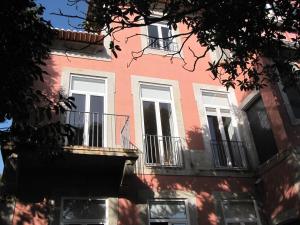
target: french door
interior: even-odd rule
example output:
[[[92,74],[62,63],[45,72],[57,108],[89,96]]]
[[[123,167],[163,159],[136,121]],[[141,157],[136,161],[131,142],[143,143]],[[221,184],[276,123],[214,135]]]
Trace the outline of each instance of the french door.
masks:
[[[175,132],[174,116],[170,94],[169,88],[162,88],[158,90],[154,88],[148,87],[142,87],[142,95],[142,108],[143,120],[144,138],[144,142],[146,153],[146,163],[154,165],[175,165],[178,161],[178,139]],[[159,93],[164,92],[166,93]]]
[[[206,116],[208,129],[209,130],[210,138],[211,145],[215,163],[216,167],[231,167],[240,168],[245,167],[246,164],[244,156],[244,151],[242,143],[239,136],[237,128],[235,124],[234,117],[233,113],[232,113],[227,93],[210,91],[202,91],[202,97],[204,104],[204,108]]]
[[[104,147],[106,142],[105,137],[105,117],[104,113],[105,99],[104,87],[101,87],[105,84],[103,80],[92,78],[85,78],[76,76],[72,76],[72,83],[70,92],[71,96],[73,96],[75,100],[76,109],[70,113],[69,117],[69,121],[76,129],[76,133],[74,139],[74,145],[79,145],[95,147]]]

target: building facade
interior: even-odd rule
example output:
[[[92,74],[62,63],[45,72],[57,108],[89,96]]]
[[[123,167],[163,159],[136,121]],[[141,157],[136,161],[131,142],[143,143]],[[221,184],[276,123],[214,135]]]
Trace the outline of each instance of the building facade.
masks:
[[[280,85],[271,85],[259,91],[243,92],[232,89],[227,90],[207,72],[208,62],[215,59],[217,52],[211,52],[198,64],[194,72],[187,71],[180,57],[171,55],[184,43],[180,37],[168,42],[137,35],[129,39],[127,37],[140,33],[163,39],[168,33],[185,32],[185,27],[179,26],[177,31],[171,30],[162,22],[143,28],[134,28],[118,32],[116,39],[122,48],[115,59],[109,48],[109,38],[101,39],[100,35],[71,31],[59,30],[46,69],[50,75],[46,83],[47,88],[74,97],[77,108],[62,119],[76,127],[76,136],[67,144],[65,157],[48,162],[32,159],[29,155],[19,159],[17,180],[15,185],[20,197],[3,207],[3,223],[11,224],[72,225],[104,224],[109,225],[293,225],[300,223],[300,95],[293,90],[284,93]],[[182,56],[188,64],[194,61],[188,46],[200,52],[205,51],[193,39],[189,41],[183,49]],[[132,60],[147,45],[142,57]],[[8,177],[9,165],[5,162],[5,169]]]

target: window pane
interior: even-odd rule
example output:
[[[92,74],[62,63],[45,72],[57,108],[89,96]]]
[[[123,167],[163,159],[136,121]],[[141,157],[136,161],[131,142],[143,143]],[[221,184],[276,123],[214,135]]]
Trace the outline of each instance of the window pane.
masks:
[[[158,27],[154,25],[149,25],[148,28],[148,36],[150,36],[152,38],[158,38],[159,37],[158,34]]]
[[[69,116],[69,123],[75,127],[76,131],[75,135],[74,136],[70,142],[70,144],[75,145],[82,145],[83,143],[83,137],[85,118],[85,104],[86,96],[81,94],[75,94],[73,93],[72,95],[75,99],[74,104],[76,105],[76,109],[73,109],[76,111],[72,111]]]
[[[186,218],[186,214],[185,203],[183,202],[177,201],[179,202],[160,202],[150,203],[150,217],[153,219],[157,218],[174,219],[179,219]]]
[[[89,146],[102,147],[103,147],[102,142],[103,136],[102,138],[103,121],[104,117],[103,112],[104,114],[104,97],[102,96],[91,96],[90,99],[90,111],[89,130]]]
[[[254,141],[259,158],[260,163],[264,162],[270,158],[278,152],[274,137],[273,132],[271,128],[267,113],[265,107],[261,98],[260,99],[253,103],[246,111],[250,126],[254,140]]]
[[[171,44],[171,39],[168,38],[171,36],[171,32],[169,28],[167,27],[161,27],[162,38],[163,38],[162,40],[163,46],[165,50],[170,50]]]
[[[143,101],[143,108],[144,120],[144,124],[145,134],[156,135],[157,135],[157,127],[155,109],[155,103],[153,102],[147,101]]]
[[[160,111],[161,120],[162,134],[164,136],[172,136],[173,130],[173,124],[172,115],[171,104],[169,103],[159,103]]]
[[[256,213],[255,208],[253,202],[249,202],[227,201],[223,203],[224,211],[225,218],[233,218],[246,219],[244,218],[251,219],[256,219]]]
[[[71,90],[83,91],[90,92],[105,93],[105,84],[104,80],[92,78],[80,77],[72,76],[71,86]]]
[[[144,124],[145,140],[144,142],[146,154],[146,162],[149,163],[159,163],[160,161],[160,157],[158,143],[156,115],[155,112],[155,103],[153,102],[147,101],[143,101],[143,108]]]
[[[170,88],[168,87],[153,86],[141,85],[141,96],[144,98],[153,98],[158,100],[162,100],[169,101],[171,100]]]
[[[149,25],[148,28],[148,39],[149,43],[148,43],[151,48],[154,48],[159,49],[160,47],[160,43],[158,39],[159,38],[158,31],[158,27],[154,25]]]
[[[105,200],[95,200],[81,199],[83,200],[75,199],[65,199],[63,203],[63,218],[66,222],[66,220],[88,219],[95,219],[104,220],[105,218]]]
[[[176,140],[174,137],[173,132],[173,122],[172,117],[171,104],[169,103],[159,103],[160,109],[161,122],[162,132],[163,137],[162,138],[163,144],[164,158],[164,162],[166,165],[170,165],[174,164],[175,157],[175,153],[173,149],[173,145],[175,148],[176,142],[175,144]]]
[[[209,116],[211,115],[207,116],[209,128],[211,139],[211,140],[216,141],[221,141],[222,139],[221,133],[219,128],[219,124],[218,121],[217,116]]]
[[[290,104],[293,111],[294,115],[296,118],[300,118],[300,84],[297,85],[299,86],[287,88],[286,93],[288,97],[289,101]]]

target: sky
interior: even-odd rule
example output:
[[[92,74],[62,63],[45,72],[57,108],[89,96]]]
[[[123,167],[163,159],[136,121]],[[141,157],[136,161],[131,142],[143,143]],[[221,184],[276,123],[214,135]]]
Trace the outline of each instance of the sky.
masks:
[[[1,123],[0,124],[0,130],[3,131],[10,127],[12,122],[11,120],[6,120],[5,122]],[[3,162],[1,152],[0,153],[0,174],[2,174],[3,168]]]
[[[84,13],[81,12],[86,12],[87,8],[87,5],[82,2],[76,5],[77,6],[72,6],[68,5],[68,0],[36,0],[36,3],[43,5],[45,7],[44,16],[45,19],[51,22],[52,26],[56,28],[71,29],[75,29],[74,26],[77,27],[79,23],[80,25],[80,20],[73,19],[69,20],[67,18],[60,16],[53,15],[50,13],[59,13],[59,10],[66,14],[75,15],[79,15],[83,17],[84,17]],[[4,123],[0,123],[0,130],[1,130],[10,126],[12,121],[5,121]],[[3,162],[2,157],[0,152],[0,174],[2,174],[3,168]]]
[[[77,27],[82,21],[74,19],[72,19],[68,20],[68,18],[50,14],[53,13],[59,13],[60,9],[64,14],[74,15],[78,15],[82,17],[85,17],[84,13],[87,11],[87,4],[82,1],[76,5],[73,6],[69,3],[75,0],[70,0],[70,2],[67,1],[69,0],[36,0],[36,3],[43,5],[45,7],[44,16],[45,19],[51,22],[52,26],[56,28],[73,29],[75,29],[74,26]]]

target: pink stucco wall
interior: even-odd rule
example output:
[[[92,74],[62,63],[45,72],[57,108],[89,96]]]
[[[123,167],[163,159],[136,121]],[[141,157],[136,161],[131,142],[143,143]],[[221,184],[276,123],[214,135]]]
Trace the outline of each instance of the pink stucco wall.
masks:
[[[164,57],[157,55],[147,54],[135,61],[128,67],[128,64],[132,58],[131,51],[138,51],[141,47],[141,36],[130,39],[126,44],[124,41],[126,37],[139,32],[134,29],[118,33],[117,39],[121,41],[118,44],[122,47],[122,51],[118,54],[118,58],[113,57],[111,62],[78,58],[55,55],[51,55],[47,68],[50,75],[48,83],[51,84],[51,87],[57,90],[60,88],[61,80],[61,75],[64,68],[69,67],[79,69],[85,69],[102,71],[115,73],[116,77],[115,110],[115,114],[126,114],[130,116],[131,120],[131,137],[134,137],[133,122],[134,115],[133,112],[133,97],[131,94],[131,76],[135,75],[173,80],[178,80],[180,89],[181,102],[184,125],[187,137],[193,131],[202,127],[200,121],[193,88],[193,83],[212,84],[219,85],[219,81],[213,81],[208,70],[209,53],[201,62],[200,60],[194,73],[190,72],[183,68],[183,61],[175,56],[171,64],[170,57]],[[192,68],[193,57],[186,47],[184,51],[185,60],[190,63],[187,67]],[[197,149],[203,149],[202,139],[200,134],[198,141],[191,143],[190,148]],[[203,51],[204,50],[194,43],[196,42],[191,41],[187,44],[193,48]],[[183,29],[180,25],[179,29]]]

